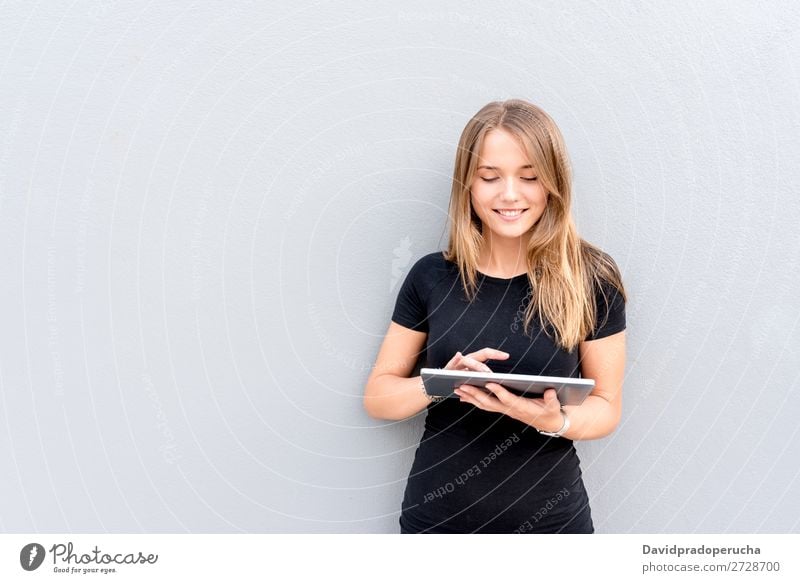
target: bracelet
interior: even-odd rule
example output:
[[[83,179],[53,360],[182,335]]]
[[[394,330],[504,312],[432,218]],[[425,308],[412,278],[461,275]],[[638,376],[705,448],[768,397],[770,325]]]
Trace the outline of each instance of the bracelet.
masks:
[[[561,428],[555,432],[550,432],[538,430],[540,434],[553,437],[560,437],[569,429],[570,425],[570,420],[563,408],[560,411],[562,415],[563,419],[563,423]]]
[[[433,396],[428,394],[425,388],[424,382],[420,376],[420,381],[421,389],[423,393],[428,399],[429,401],[434,402],[438,402],[443,400],[447,398],[448,397],[442,396]]]

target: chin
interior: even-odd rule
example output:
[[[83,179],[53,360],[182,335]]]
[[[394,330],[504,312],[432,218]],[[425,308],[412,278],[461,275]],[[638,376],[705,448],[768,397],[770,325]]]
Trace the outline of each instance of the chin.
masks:
[[[493,236],[512,239],[520,237],[528,233],[533,229],[534,225],[520,226],[515,226],[512,228],[503,228],[491,229]]]

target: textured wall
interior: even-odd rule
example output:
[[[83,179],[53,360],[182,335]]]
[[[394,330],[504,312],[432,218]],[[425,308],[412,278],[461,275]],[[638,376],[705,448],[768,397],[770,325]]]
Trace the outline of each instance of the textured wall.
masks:
[[[416,258],[446,245],[446,214],[455,145],[467,118],[489,100],[523,96],[547,109],[563,130],[575,170],[575,216],[582,234],[617,259],[630,293],[624,421],[611,438],[578,444],[598,532],[798,532],[798,399],[798,239],[800,9],[792,2],[637,3],[475,2],[424,2],[238,2],[5,2],[0,9],[0,320],[0,532],[395,532],[403,489],[423,420],[372,421],[360,407],[363,387],[391,314],[399,283]]]

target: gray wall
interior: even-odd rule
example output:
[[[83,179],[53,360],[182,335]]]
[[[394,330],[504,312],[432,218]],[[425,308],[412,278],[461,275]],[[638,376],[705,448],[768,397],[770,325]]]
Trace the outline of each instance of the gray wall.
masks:
[[[458,0],[428,8],[425,2],[290,3],[152,2],[3,3],[0,19],[0,310],[0,532],[396,532],[401,496],[424,419],[385,423],[370,419],[360,407],[363,387],[391,314],[400,281],[416,258],[446,245],[446,213],[456,141],[469,116],[489,100],[524,96],[549,111],[565,134],[575,171],[575,215],[582,235],[615,256],[630,291],[624,422],[611,438],[578,444],[598,532],[800,532],[798,361],[798,205],[800,11],[792,2],[689,2],[643,5],[637,2],[496,4]]]

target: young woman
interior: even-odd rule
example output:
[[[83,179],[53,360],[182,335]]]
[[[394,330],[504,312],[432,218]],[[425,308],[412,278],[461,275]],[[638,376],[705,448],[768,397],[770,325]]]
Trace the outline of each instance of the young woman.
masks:
[[[427,410],[424,431],[407,481],[400,519],[401,533],[594,533],[594,527],[574,440],[603,438],[613,432],[620,419],[625,353],[625,291],[617,265],[609,255],[578,237],[571,214],[571,173],[563,138],[553,120],[542,109],[521,99],[486,104],[467,124],[458,143],[450,203],[450,238],[447,250],[423,255],[411,268],[399,292],[391,322],[365,389],[364,407],[374,418],[400,420]],[[552,388],[541,398],[520,397],[493,383],[485,390],[463,384],[456,392],[460,398],[433,399],[426,394],[419,375],[409,378],[423,351],[427,367],[595,379],[595,388],[580,406],[561,406]]]

